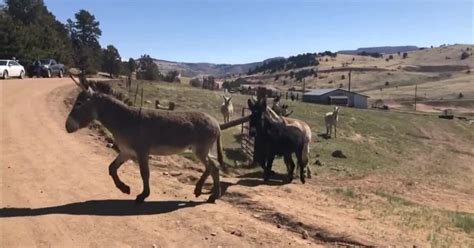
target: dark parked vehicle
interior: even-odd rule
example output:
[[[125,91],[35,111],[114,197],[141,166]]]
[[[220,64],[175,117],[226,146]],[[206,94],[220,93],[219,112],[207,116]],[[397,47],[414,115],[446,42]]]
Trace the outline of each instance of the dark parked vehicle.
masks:
[[[29,76],[31,77],[35,76],[39,77],[41,76],[50,78],[56,75],[59,77],[63,77],[65,70],[65,66],[62,64],[58,63],[53,59],[40,59],[42,60],[37,60],[33,62],[28,71],[29,71]]]

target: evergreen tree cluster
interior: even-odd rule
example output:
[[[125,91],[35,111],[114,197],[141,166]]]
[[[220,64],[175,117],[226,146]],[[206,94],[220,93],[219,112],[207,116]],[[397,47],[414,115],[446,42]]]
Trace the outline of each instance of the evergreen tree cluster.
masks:
[[[295,56],[291,56],[287,59],[283,58],[273,59],[265,62],[261,65],[249,70],[247,74],[249,75],[261,72],[265,73],[269,72],[273,73],[278,71],[294,69],[310,66],[315,66],[319,65],[319,61],[317,60],[318,54],[316,53],[306,53],[304,54],[300,54]],[[331,56],[335,56],[338,54],[329,52]]]
[[[37,59],[46,59],[51,58],[70,67],[76,67],[85,73],[95,73],[101,69],[115,77],[121,73],[129,74],[136,70],[136,62],[132,59],[127,62],[122,62],[118,49],[111,44],[102,50],[99,41],[101,34],[100,23],[92,14],[85,10],[80,10],[74,15],[74,19],[68,19],[66,24],[61,23],[47,8],[42,0],[5,0],[4,4],[0,4],[0,48],[0,59],[16,59],[26,68]]]
[[[361,52],[357,54],[361,56],[370,56],[375,58],[379,58],[383,57],[383,55],[377,52],[372,53],[364,51]]]

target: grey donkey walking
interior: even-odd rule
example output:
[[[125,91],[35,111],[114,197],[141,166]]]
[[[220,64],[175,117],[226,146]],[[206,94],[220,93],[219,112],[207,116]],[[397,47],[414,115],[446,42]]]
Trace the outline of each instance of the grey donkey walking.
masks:
[[[74,81],[82,90],[78,96],[67,119],[65,127],[68,133],[74,132],[81,128],[85,127],[94,120],[97,120],[111,132],[120,151],[117,157],[109,166],[109,173],[118,189],[125,193],[130,195],[130,187],[120,180],[117,171],[123,163],[132,158],[137,158],[143,183],[143,191],[136,198],[136,202],[142,203],[150,194],[149,180],[150,176],[148,160],[150,155],[170,155],[178,153],[190,148],[205,166],[205,170],[195,186],[194,193],[196,197],[201,195],[202,187],[209,174],[213,180],[213,187],[208,202],[214,202],[221,194],[220,188],[219,169],[210,153],[213,144],[217,142],[217,159],[220,165],[224,167],[221,144],[219,123],[216,119],[205,113],[193,111],[186,112],[153,110],[130,107],[108,94],[101,93],[82,76],[79,83],[71,76]]]

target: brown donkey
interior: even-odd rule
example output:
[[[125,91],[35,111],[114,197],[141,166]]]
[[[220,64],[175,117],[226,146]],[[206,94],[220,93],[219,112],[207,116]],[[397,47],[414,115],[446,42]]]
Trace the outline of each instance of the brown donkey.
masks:
[[[75,83],[81,87],[82,91],[78,96],[64,126],[69,134],[81,128],[85,127],[94,120],[97,120],[111,132],[120,151],[117,157],[109,166],[109,172],[117,188],[126,194],[130,194],[130,188],[118,178],[117,171],[122,164],[132,158],[137,158],[143,183],[143,192],[136,197],[136,202],[142,202],[150,195],[149,178],[150,174],[148,160],[149,155],[170,155],[178,153],[190,148],[205,166],[205,170],[195,186],[194,193],[196,197],[201,195],[202,187],[209,174],[213,180],[213,187],[208,202],[214,202],[221,194],[220,189],[219,168],[211,157],[210,151],[214,143],[217,142],[217,158],[220,166],[224,166],[221,145],[219,124],[217,120],[205,113],[192,111],[186,112],[176,112],[137,108],[128,106],[111,96],[97,91],[97,88],[89,84],[82,76],[79,83],[71,76]]]

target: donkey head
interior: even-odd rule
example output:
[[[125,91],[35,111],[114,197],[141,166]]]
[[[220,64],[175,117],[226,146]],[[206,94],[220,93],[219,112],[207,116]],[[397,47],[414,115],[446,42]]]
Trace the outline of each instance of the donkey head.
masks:
[[[284,104],[283,106],[282,104],[282,111],[281,116],[287,117],[291,115],[293,113],[292,109],[290,112],[288,109],[288,105]]]
[[[72,109],[67,118],[65,127],[67,132],[70,133],[74,132],[81,128],[85,127],[94,120],[97,116],[97,111],[95,107],[94,100],[95,90],[94,92],[93,86],[88,83],[84,77],[80,77],[80,82],[77,82],[73,76],[70,76],[73,80],[82,90],[76,99]]]
[[[229,106],[231,102],[232,98],[232,96],[228,97],[224,96],[223,95],[224,101],[225,106]]]
[[[264,125],[264,116],[266,109],[267,108],[265,99],[259,100],[261,101],[256,101],[252,98],[253,99],[248,99],[248,108],[249,108],[251,112],[249,124],[249,135],[254,138],[257,134],[258,130],[262,130]]]

